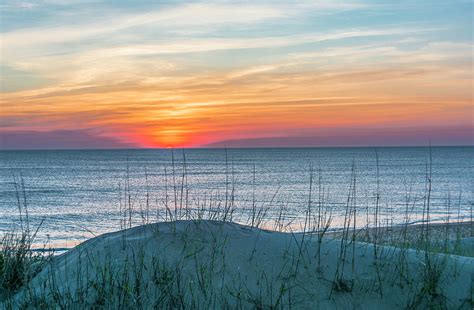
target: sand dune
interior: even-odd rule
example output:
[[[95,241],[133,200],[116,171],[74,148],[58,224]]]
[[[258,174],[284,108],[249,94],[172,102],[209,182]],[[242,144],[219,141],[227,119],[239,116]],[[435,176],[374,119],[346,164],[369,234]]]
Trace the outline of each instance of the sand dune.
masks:
[[[273,232],[226,222],[201,220],[168,222],[141,226],[96,237],[57,257],[32,280],[14,299],[16,305],[48,305],[83,308],[88,307],[119,308],[226,308],[359,309],[379,309],[422,308],[438,305],[442,308],[471,309],[473,298],[474,258],[454,255],[428,254],[422,251],[384,246],[377,247],[376,258],[373,244],[358,242],[352,243],[335,239],[323,239],[318,252],[318,240],[316,236]]]

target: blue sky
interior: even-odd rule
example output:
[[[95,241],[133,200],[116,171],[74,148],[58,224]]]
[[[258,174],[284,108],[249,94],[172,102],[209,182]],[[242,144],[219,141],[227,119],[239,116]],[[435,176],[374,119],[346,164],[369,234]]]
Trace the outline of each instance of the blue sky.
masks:
[[[192,2],[170,1],[159,3],[135,1],[86,1],[49,0],[43,1],[1,1],[1,90],[4,94],[3,131],[16,137],[23,132],[53,136],[51,132],[88,132],[88,137],[95,136],[138,146],[196,146],[221,140],[273,137],[311,136],[332,129],[339,134],[341,130],[385,128],[402,128],[411,132],[417,128],[461,130],[466,144],[472,141],[469,132],[472,120],[473,1],[237,1]]]

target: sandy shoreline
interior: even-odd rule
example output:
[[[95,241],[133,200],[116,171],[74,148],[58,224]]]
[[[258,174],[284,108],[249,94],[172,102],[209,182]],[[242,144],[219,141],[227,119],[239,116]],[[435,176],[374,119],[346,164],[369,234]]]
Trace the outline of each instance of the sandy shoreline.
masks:
[[[464,221],[462,222],[439,223],[419,224],[421,223],[404,225],[405,224],[399,224],[391,226],[381,226],[377,228],[378,237],[378,241],[384,243],[393,242],[402,237],[405,232],[412,238],[415,238],[421,235],[423,229],[428,227],[430,233],[438,238],[444,238],[447,236],[450,241],[460,238],[474,237],[474,221]],[[73,241],[62,243],[51,243],[46,246],[43,244],[33,244],[32,248],[36,251],[41,252],[56,252],[63,253],[74,248],[74,247],[88,240],[74,242]],[[363,242],[372,242],[375,232],[375,228],[372,227],[368,228],[360,228],[356,229],[356,240]],[[334,238],[336,239],[341,237],[341,231],[337,229],[333,230],[329,230],[323,235],[328,238]],[[352,234],[352,228],[349,233]],[[294,233],[298,234],[301,232],[296,232]],[[271,231],[271,229],[265,229]]]
[[[368,236],[373,236],[377,232],[380,238],[383,239],[396,236],[403,236],[406,230],[407,235],[418,236],[427,231],[434,237],[438,238],[441,237],[445,238],[446,236],[450,241],[457,238],[474,237],[474,221],[465,221],[461,222],[441,223],[417,224],[402,225],[404,224],[389,226],[381,226],[376,229],[372,227],[355,229],[359,241]],[[337,238],[340,237],[341,233],[340,231],[331,231],[326,234],[327,237]],[[353,229],[349,231],[352,233]]]

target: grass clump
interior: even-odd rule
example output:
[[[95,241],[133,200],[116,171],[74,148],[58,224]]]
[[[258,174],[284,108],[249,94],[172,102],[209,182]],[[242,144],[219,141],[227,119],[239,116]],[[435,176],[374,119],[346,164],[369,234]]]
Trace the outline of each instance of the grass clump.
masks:
[[[48,257],[41,254],[41,251],[33,251],[32,246],[35,242],[35,238],[43,222],[43,220],[34,231],[30,230],[26,196],[23,179],[22,177],[19,183],[15,178],[14,186],[15,185],[18,207],[20,216],[19,223],[16,228],[9,232],[4,233],[0,239],[0,299],[8,298],[26,284],[31,278],[39,272],[44,264],[48,261]]]

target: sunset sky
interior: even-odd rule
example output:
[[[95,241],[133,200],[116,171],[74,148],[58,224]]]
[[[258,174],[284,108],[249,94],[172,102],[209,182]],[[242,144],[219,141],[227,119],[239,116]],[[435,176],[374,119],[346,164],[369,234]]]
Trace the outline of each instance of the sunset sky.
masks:
[[[163,147],[236,146],[328,146],[421,145],[473,145],[473,1],[305,1],[289,2],[276,1],[162,2],[53,0],[27,1],[0,1],[1,25],[0,84],[1,88],[0,125],[0,147],[4,149],[55,148]]]

